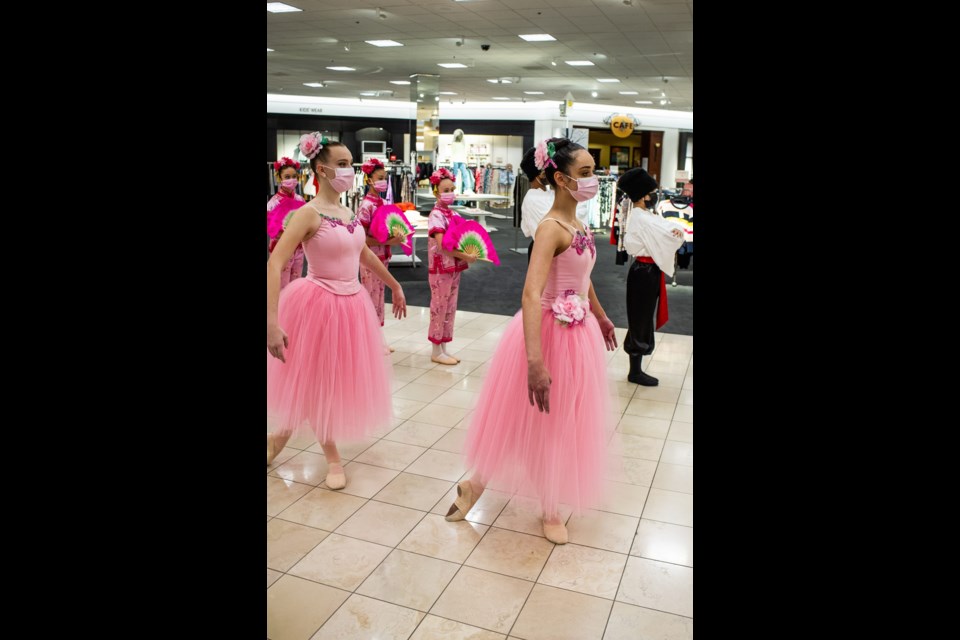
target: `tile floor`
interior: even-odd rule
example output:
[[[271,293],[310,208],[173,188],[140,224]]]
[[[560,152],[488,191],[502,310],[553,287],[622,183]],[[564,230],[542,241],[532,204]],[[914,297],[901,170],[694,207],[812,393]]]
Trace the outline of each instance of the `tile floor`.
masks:
[[[693,337],[658,333],[656,353],[644,360],[644,369],[661,380],[657,388],[644,388],[626,382],[627,358],[620,350],[609,354],[609,383],[619,398],[617,431],[610,443],[620,463],[609,471],[607,496],[600,509],[567,520],[570,544],[557,546],[543,538],[534,502],[488,489],[465,521],[449,524],[442,518],[453,498],[456,481],[469,475],[460,456],[469,415],[508,317],[458,311],[451,351],[463,360],[456,366],[434,365],[426,337],[430,309],[411,307],[405,320],[387,319],[384,332],[393,352],[395,422],[392,427],[364,441],[340,446],[349,482],[342,492],[325,488],[326,464],[316,441],[292,441],[267,471],[267,586],[268,636],[273,640],[367,639],[426,640],[563,640],[690,639],[693,634],[693,356]],[[619,343],[627,331],[617,329]]]

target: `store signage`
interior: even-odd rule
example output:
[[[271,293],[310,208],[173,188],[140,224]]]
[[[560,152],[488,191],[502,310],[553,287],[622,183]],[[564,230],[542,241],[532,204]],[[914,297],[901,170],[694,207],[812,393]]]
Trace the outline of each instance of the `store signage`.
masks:
[[[686,182],[689,178],[689,172],[684,170],[679,170],[675,172],[675,182]]]
[[[618,137],[625,138],[631,135],[636,127],[640,127],[640,121],[636,119],[633,115],[616,113],[604,118],[603,122],[609,125],[613,134]]]
[[[322,108],[312,107],[300,107],[299,111],[303,113],[321,113],[323,112]]]

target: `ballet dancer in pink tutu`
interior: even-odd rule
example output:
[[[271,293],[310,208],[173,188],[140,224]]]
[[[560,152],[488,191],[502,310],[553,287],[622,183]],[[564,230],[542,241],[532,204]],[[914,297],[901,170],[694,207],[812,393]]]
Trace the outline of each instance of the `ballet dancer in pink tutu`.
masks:
[[[381,194],[387,191],[386,171],[382,162],[373,157],[362,165],[361,170],[365,174],[364,181],[366,193],[357,210],[357,217],[366,232],[366,244],[387,268],[391,255],[391,247],[404,243],[404,237],[394,237],[382,244],[371,235],[370,225],[376,210],[384,204]],[[365,266],[361,265],[360,276],[362,284],[370,295],[381,326],[384,324],[384,282]]]
[[[458,496],[445,517],[449,521],[462,520],[478,500],[485,486],[493,480],[514,492],[522,491],[536,495],[541,503],[544,537],[558,544],[567,543],[568,534],[560,512],[560,504],[570,505],[578,512],[597,503],[603,480],[603,468],[610,416],[604,344],[608,350],[616,350],[615,326],[606,316],[596,296],[590,277],[596,258],[593,236],[576,218],[577,203],[594,197],[599,189],[592,158],[585,148],[564,138],[552,138],[537,145],[536,163],[556,193],[552,208],[538,224],[522,297],[522,308],[506,327],[492,361],[469,426],[464,452],[474,475],[458,484]]]
[[[431,175],[430,180],[437,201],[428,218],[428,277],[431,293],[430,314],[431,318],[427,336],[433,346],[431,360],[439,364],[454,365],[461,361],[446,352],[446,345],[452,338],[461,274],[477,258],[460,251],[448,251],[442,248],[443,234],[453,225],[464,220],[461,216],[449,208],[456,198],[455,190],[456,186],[454,175],[445,168],[440,168]]]
[[[272,254],[282,232],[282,222],[287,215],[304,204],[304,198],[295,192],[298,181],[298,171],[300,167],[300,163],[283,156],[279,161],[274,162],[275,173],[279,187],[278,191],[267,201],[267,231],[270,238],[269,250]],[[301,277],[303,266],[304,254],[302,246],[298,245],[293,255],[281,272],[281,290],[294,279]]]
[[[365,244],[365,235],[357,217],[339,202],[340,194],[353,185],[352,155],[346,147],[315,132],[301,136],[299,149],[310,161],[310,168],[319,178],[318,196],[292,213],[267,265],[267,409],[273,432],[267,435],[267,464],[271,463],[294,432],[308,427],[320,442],[328,465],[326,484],[329,489],[341,489],[347,483],[335,440],[360,439],[391,422],[392,412],[389,359],[383,356],[385,347],[378,318],[356,275],[361,263],[392,289],[393,314],[400,319],[407,313],[403,290],[379,259]],[[280,272],[301,242],[308,259],[308,274],[280,291]]]

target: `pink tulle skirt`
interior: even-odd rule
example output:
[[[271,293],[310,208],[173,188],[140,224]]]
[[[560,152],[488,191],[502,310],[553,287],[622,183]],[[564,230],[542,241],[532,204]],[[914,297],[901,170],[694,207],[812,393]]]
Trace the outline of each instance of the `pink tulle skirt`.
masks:
[[[468,463],[491,488],[538,497],[545,511],[555,512],[559,504],[569,505],[577,512],[596,505],[601,496],[606,457],[606,443],[614,425],[610,417],[610,389],[606,378],[604,342],[596,317],[590,315],[582,326],[570,328],[557,324],[550,309],[542,311],[541,342],[545,364],[552,380],[550,391],[550,413],[541,413],[528,399],[527,366],[521,309],[507,326],[493,358],[470,423],[465,448]]]
[[[362,288],[358,293],[344,296],[332,294],[305,277],[292,282],[280,292],[278,314],[279,327],[288,335],[288,346],[285,351],[286,364],[267,353],[267,399],[268,421],[275,433],[284,434],[310,430],[320,442],[361,439],[392,421],[391,366],[379,323],[368,293]]]

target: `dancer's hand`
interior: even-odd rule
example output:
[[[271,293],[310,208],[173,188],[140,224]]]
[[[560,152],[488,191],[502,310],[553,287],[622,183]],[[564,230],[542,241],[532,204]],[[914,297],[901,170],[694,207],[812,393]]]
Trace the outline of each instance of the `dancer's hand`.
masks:
[[[470,264],[471,264],[477,261],[477,257],[471,254],[460,252],[460,259]]]
[[[400,236],[393,236],[384,244],[388,246],[395,246],[403,244],[407,238],[402,235]]]
[[[528,366],[528,398],[531,406],[537,406],[539,411],[549,413],[549,391],[552,380],[546,368],[544,363],[541,361]]]
[[[398,285],[397,287],[391,288],[392,294],[392,310],[395,318],[400,319],[404,318],[406,315],[406,302],[402,287]]]
[[[672,236],[673,235],[678,238],[683,238],[683,231],[679,229],[673,229],[672,231],[671,229]]]
[[[268,352],[274,357],[285,363],[284,348],[288,346],[288,338],[285,332],[279,326],[272,329],[268,328],[267,339]]]
[[[598,318],[598,322],[600,329],[605,341],[607,350],[614,351],[617,347],[617,343],[614,325],[610,319],[606,316],[602,318]]]

